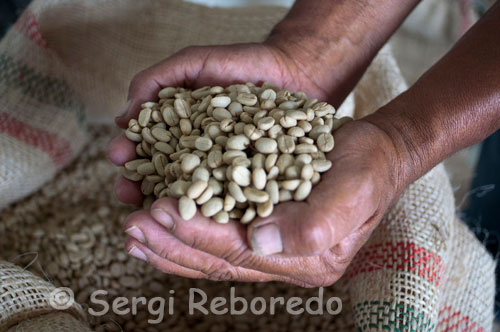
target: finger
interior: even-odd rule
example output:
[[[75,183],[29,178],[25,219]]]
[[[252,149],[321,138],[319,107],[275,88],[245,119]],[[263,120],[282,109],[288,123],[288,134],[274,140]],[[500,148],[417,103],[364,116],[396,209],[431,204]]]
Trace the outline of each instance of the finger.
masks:
[[[297,266],[308,267],[315,266],[314,270],[319,274],[323,264],[318,257],[295,257],[278,254],[265,257],[256,256],[250,248],[246,240],[246,226],[233,221],[226,224],[220,224],[202,216],[199,212],[189,221],[183,220],[177,211],[177,200],[169,198],[163,198],[152,204],[151,216],[160,224],[167,228],[170,233],[187,246],[223,259],[235,266],[249,270],[258,271],[270,276],[274,279],[306,287],[313,286],[307,283],[310,277],[311,271],[307,269],[303,270],[297,268]]]
[[[204,47],[190,47],[184,49],[155,65],[137,74],[132,80],[129,89],[127,106],[123,114],[115,119],[115,123],[122,128],[126,128],[130,119],[137,117],[140,110],[140,105],[148,101],[154,101],[158,99],[158,93],[161,88],[169,86],[179,87],[186,86],[191,86],[195,80],[203,66],[204,60],[206,56],[203,52]]]
[[[137,144],[131,141],[123,134],[121,135],[114,138],[111,142],[109,146],[108,153],[108,158],[111,162],[117,166],[123,166],[127,162],[136,158],[137,157],[135,148]]]
[[[168,229],[170,233],[190,247],[206,252],[231,262],[246,260],[252,253],[247,243],[246,238],[245,226],[232,221],[226,224],[215,223],[212,219],[204,217],[198,210],[194,217],[188,221],[183,220],[178,211],[178,201],[171,198],[165,198],[155,201],[151,208],[151,214],[154,219]],[[237,260],[235,256],[239,256]]]
[[[170,198],[165,198],[155,201],[151,208],[151,215],[157,222],[167,228],[170,233],[187,246],[220,258],[230,263],[231,265],[250,270],[259,271],[271,275],[277,280],[286,281],[294,284],[305,285],[302,281],[295,279],[291,271],[295,271],[298,259],[297,257],[292,258],[279,255],[268,257],[258,257],[250,248],[246,239],[246,226],[233,221],[226,224],[219,224],[208,218],[203,217],[199,212],[190,220],[185,222],[179,214],[177,207],[177,200]]]
[[[117,199],[126,204],[138,206],[142,204],[143,199],[143,195],[140,189],[140,183],[138,182],[132,181],[120,176],[115,183],[114,190]]]
[[[222,280],[227,280],[225,279],[219,279],[209,275],[204,274],[203,272],[187,268],[167,259],[163,258],[134,238],[129,237],[126,241],[125,248],[129,254],[141,260],[146,261],[165,273],[183,277],[195,279]],[[260,273],[258,274],[247,274],[252,276],[246,280],[236,280],[243,282],[263,282],[278,281],[290,283],[292,284],[310,286],[300,281],[290,278],[277,276],[273,276]]]
[[[240,280],[240,277],[234,267],[226,261],[205,252],[200,251],[186,245],[169,233],[166,228],[162,226],[153,219],[148,211],[136,211],[128,217],[124,227],[126,232],[140,241],[146,244],[146,246],[159,256],[175,263],[181,266],[202,272],[213,279],[224,280]]]
[[[324,175],[324,179],[315,187],[305,202],[292,202],[278,205],[272,215],[265,219],[258,219],[249,226],[248,237],[254,251],[257,255],[264,256],[279,253],[291,255],[309,256],[319,254],[331,248],[359,227],[376,213],[378,204],[374,197],[378,197],[374,191],[374,183],[373,179],[368,178],[369,174],[361,171],[357,168],[351,168],[341,165],[343,167],[334,167]]]
[[[202,272],[208,278],[214,280],[262,281],[268,281],[275,280],[276,277],[261,272],[234,266],[225,260],[186,245],[170,233],[165,228],[155,221],[147,211],[137,211],[128,217],[124,227],[127,233],[146,245],[151,250],[160,257],[186,268]]]
[[[166,273],[173,275],[195,279],[204,279],[208,277],[202,273],[202,272],[190,269],[179,265],[173,262],[166,260],[161,257],[157,255],[143,244],[133,238],[128,237],[126,241],[125,248],[130,255],[135,257],[141,260],[148,262],[160,270]]]

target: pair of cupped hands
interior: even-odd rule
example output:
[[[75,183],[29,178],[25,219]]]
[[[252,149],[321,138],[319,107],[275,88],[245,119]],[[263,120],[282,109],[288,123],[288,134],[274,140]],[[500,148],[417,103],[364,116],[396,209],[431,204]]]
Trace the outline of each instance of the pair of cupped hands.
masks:
[[[180,217],[175,198],[163,198],[155,201],[150,210],[135,211],[126,219],[124,227],[127,234],[126,249],[131,255],[148,262],[166,273],[192,278],[257,282],[278,280],[306,287],[328,286],[340,278],[357,252],[367,240],[388,208],[404,188],[401,181],[402,153],[389,135],[368,118],[348,123],[334,133],[335,147],[327,156],[334,166],[322,176],[306,201],[280,203],[270,217],[256,219],[248,226],[231,221],[227,224],[219,224],[198,214],[187,222]],[[127,109],[115,122],[124,129],[131,118],[136,118],[143,102],[156,100],[159,89],[168,86],[182,86],[195,89],[207,85],[225,86],[236,83],[252,82],[258,84],[267,81],[292,91],[305,91],[308,96],[331,102],[337,106],[344,96],[335,78],[337,68],[319,68],[308,64],[314,63],[269,41],[259,44],[189,47],[136,75],[130,85]],[[112,141],[109,151],[109,159],[117,166],[135,158],[135,144],[122,135]],[[138,205],[143,201],[139,184],[121,177],[115,184],[116,198],[127,204]]]

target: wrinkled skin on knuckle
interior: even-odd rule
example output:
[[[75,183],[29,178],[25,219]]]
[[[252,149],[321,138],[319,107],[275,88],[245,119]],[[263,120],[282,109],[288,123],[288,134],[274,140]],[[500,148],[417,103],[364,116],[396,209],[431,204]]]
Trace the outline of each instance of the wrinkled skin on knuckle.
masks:
[[[356,246],[352,246],[349,244],[345,245],[342,243],[318,255],[307,257],[295,258],[294,269],[290,272],[289,277],[300,281],[302,287],[323,287],[330,286],[343,276],[357,251],[355,250]],[[365,239],[364,237],[359,239],[360,241],[364,243]],[[292,283],[297,284],[294,280]]]
[[[146,82],[149,78],[149,73],[148,69],[144,69],[135,74],[131,81],[130,86],[130,90],[133,90],[138,88]]]
[[[135,225],[139,224],[141,219],[146,218],[150,218],[148,212],[144,210],[136,210],[138,211],[134,211],[127,216],[125,220],[123,225],[123,229],[125,230]]]
[[[157,254],[159,257],[173,261],[174,261],[179,264],[180,262],[177,261],[171,257],[169,248],[168,248],[164,246],[158,250]]]
[[[339,277],[343,275],[351,261],[354,255],[346,254],[340,254],[332,249],[331,250],[325,251],[322,255],[318,256],[320,262],[323,267],[322,272],[325,274]],[[334,248],[339,246],[337,244]]]
[[[246,244],[242,242],[235,246],[231,246],[232,250],[227,254],[221,257],[230,263],[234,266],[248,266],[253,265],[254,258],[257,258],[253,254],[248,248]]]
[[[207,246],[211,246],[215,245],[205,238],[201,238],[196,236],[191,236],[187,238],[182,241],[188,246],[195,249],[202,248],[206,248]]]
[[[225,262],[216,262],[206,265],[208,266],[200,271],[207,275],[208,280],[220,281],[224,281],[239,280],[239,274],[236,268],[233,267],[229,264]]]
[[[314,213],[309,216],[306,215],[305,218],[311,218],[314,222],[305,222],[303,223],[299,222],[299,228],[298,230],[299,234],[296,246],[299,254],[301,253],[305,255],[316,255],[328,249],[332,243],[333,237],[332,231],[329,225],[329,216],[321,213]]]
[[[182,266],[187,266],[186,261],[185,255],[177,250],[172,250],[171,246],[162,246],[158,251],[156,254],[160,257],[164,259],[166,259]]]

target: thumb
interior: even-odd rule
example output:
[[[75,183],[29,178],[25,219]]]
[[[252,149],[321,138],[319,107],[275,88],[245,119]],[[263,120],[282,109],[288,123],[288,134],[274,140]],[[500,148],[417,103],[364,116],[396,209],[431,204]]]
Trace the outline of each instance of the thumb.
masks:
[[[158,98],[158,92],[164,87],[180,87],[193,84],[194,79],[197,77],[202,67],[204,59],[202,47],[188,47],[176,53],[170,57],[151,67],[140,72],[134,76],[129,87],[128,96],[128,101],[122,114],[115,119],[116,124],[123,129],[127,128],[129,120],[137,117],[143,103],[150,101],[156,101]]]
[[[355,178],[343,176],[336,177],[334,179],[323,181],[316,187],[305,202],[290,202],[277,205],[272,215],[267,218],[256,219],[249,227],[247,235],[249,241],[255,254],[261,256],[265,256],[278,253],[300,256],[309,256],[319,254],[333,247],[378,214],[378,201],[373,191],[373,183],[365,180],[361,177]]]
[[[278,205],[273,213],[270,217],[264,219],[260,218],[256,219],[250,226],[248,230],[248,234],[249,242],[255,254],[259,256],[265,256],[280,253],[292,255],[307,256],[316,254],[328,249],[333,245],[334,231],[329,220],[321,219],[314,214],[305,213],[305,211],[311,211],[307,203],[301,203],[293,202]]]

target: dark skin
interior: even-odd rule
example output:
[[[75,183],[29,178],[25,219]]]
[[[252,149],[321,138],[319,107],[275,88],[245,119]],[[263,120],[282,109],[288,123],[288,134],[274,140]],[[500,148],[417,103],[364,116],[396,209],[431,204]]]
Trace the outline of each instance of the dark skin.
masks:
[[[447,55],[424,75],[414,86],[372,115],[347,124],[335,133],[335,149],[326,156],[334,163],[305,202],[279,204],[270,217],[257,219],[247,228],[233,221],[222,226],[198,214],[188,222],[182,220],[178,213],[176,200],[167,198],[156,201],[150,211],[141,210],[130,214],[125,224],[128,236],[125,247],[131,255],[144,259],[167,273],[193,278],[205,278],[217,280],[260,281],[278,280],[309,287],[330,285],[340,278],[356,253],[369,237],[386,211],[407,186],[452,153],[482,140],[500,127],[500,4],[497,3],[460,41]],[[130,118],[136,117],[140,103],[153,99],[162,86],[185,86],[194,88],[207,85],[268,81],[288,89],[305,91],[309,95],[338,105],[353,87],[375,54],[418,1],[317,1],[312,7],[310,1],[297,1],[287,17],[278,25],[265,43],[257,44],[189,48],[138,74],[131,84],[127,114],[117,119],[117,124],[124,128]],[[135,157],[134,145],[121,136],[111,143],[109,157],[118,166]],[[125,203],[140,204],[142,197],[137,184],[122,178],[116,184],[116,196]],[[313,48],[324,52],[308,52]]]

